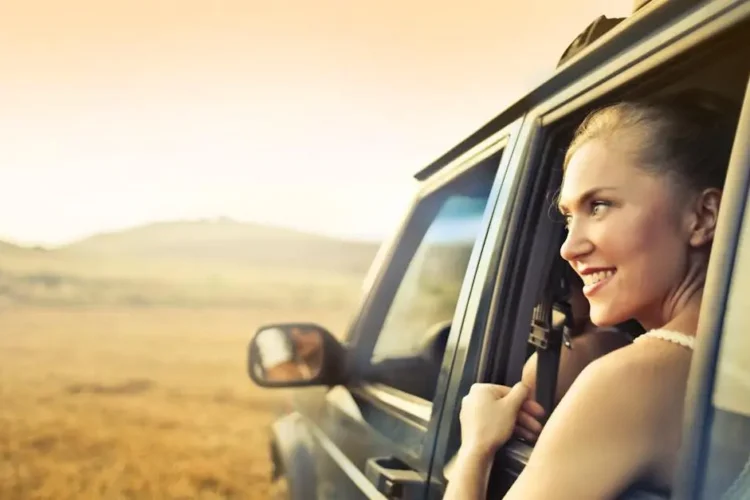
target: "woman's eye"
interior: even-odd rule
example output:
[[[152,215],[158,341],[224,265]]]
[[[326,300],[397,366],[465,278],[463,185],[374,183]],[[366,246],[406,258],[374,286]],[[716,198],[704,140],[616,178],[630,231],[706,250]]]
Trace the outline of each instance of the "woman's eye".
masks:
[[[609,205],[608,203],[601,201],[597,201],[592,203],[591,210],[591,214],[595,216],[599,216],[603,214],[606,209]]]
[[[572,215],[568,214],[563,214],[564,224],[565,228],[568,229],[569,229],[572,222]]]

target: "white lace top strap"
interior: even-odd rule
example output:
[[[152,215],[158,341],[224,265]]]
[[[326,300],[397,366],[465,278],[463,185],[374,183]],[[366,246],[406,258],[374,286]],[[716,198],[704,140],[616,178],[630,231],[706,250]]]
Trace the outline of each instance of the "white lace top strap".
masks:
[[[635,339],[635,343],[645,338],[654,338],[674,343],[692,350],[694,349],[694,343],[695,337],[679,332],[670,330],[661,329],[651,330],[641,335]]]

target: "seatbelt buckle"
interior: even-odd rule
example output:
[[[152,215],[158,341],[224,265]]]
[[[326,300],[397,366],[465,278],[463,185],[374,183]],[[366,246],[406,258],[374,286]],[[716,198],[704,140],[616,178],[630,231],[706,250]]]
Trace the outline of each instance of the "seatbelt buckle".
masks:
[[[536,348],[545,350],[549,348],[550,328],[541,321],[535,319],[533,322],[530,334],[528,339],[528,343],[535,346]]]

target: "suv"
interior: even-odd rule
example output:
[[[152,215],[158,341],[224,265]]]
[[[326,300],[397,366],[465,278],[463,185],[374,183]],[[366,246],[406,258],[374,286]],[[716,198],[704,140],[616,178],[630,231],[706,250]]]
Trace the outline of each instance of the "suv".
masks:
[[[750,498],[750,202],[747,195],[750,184],[750,0],[653,1],[573,52],[571,46],[553,76],[416,175],[422,187],[394,237],[382,247],[366,280],[360,308],[343,343],[316,324],[280,324],[263,327],[249,344],[249,376],[262,387],[307,387],[293,392],[294,410],[274,422],[270,447],[277,477],[285,477],[291,499],[362,498],[430,499],[443,497],[447,469],[460,444],[459,405],[475,381],[512,385],[520,379],[524,362],[534,350],[540,352],[537,396],[552,411],[549,394],[560,349],[558,282],[550,278],[559,266],[558,251],[566,230],[548,214],[550,203],[561,182],[563,153],[576,127],[590,110],[614,101],[693,88],[708,89],[737,102],[739,118],[701,312],[701,325],[690,373],[680,466],[671,493],[628,490],[621,498],[720,498],[733,483],[733,498]],[[534,447],[515,439],[498,452],[490,479],[488,498],[501,498],[525,465]],[[271,351],[295,354],[297,361],[282,363],[272,370],[259,354]]]

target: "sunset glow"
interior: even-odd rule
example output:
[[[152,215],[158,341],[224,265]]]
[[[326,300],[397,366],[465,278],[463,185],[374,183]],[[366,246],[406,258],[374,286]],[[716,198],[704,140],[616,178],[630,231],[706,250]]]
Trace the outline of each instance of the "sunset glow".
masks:
[[[573,37],[599,14],[624,15],[631,9],[632,0],[604,0],[499,2],[369,1],[139,0],[114,2],[33,0],[0,3],[0,239],[33,244],[58,244],[97,232],[160,220],[224,216],[353,238],[380,238],[394,226],[416,187],[411,175],[468,135],[552,72],[557,59]]]

